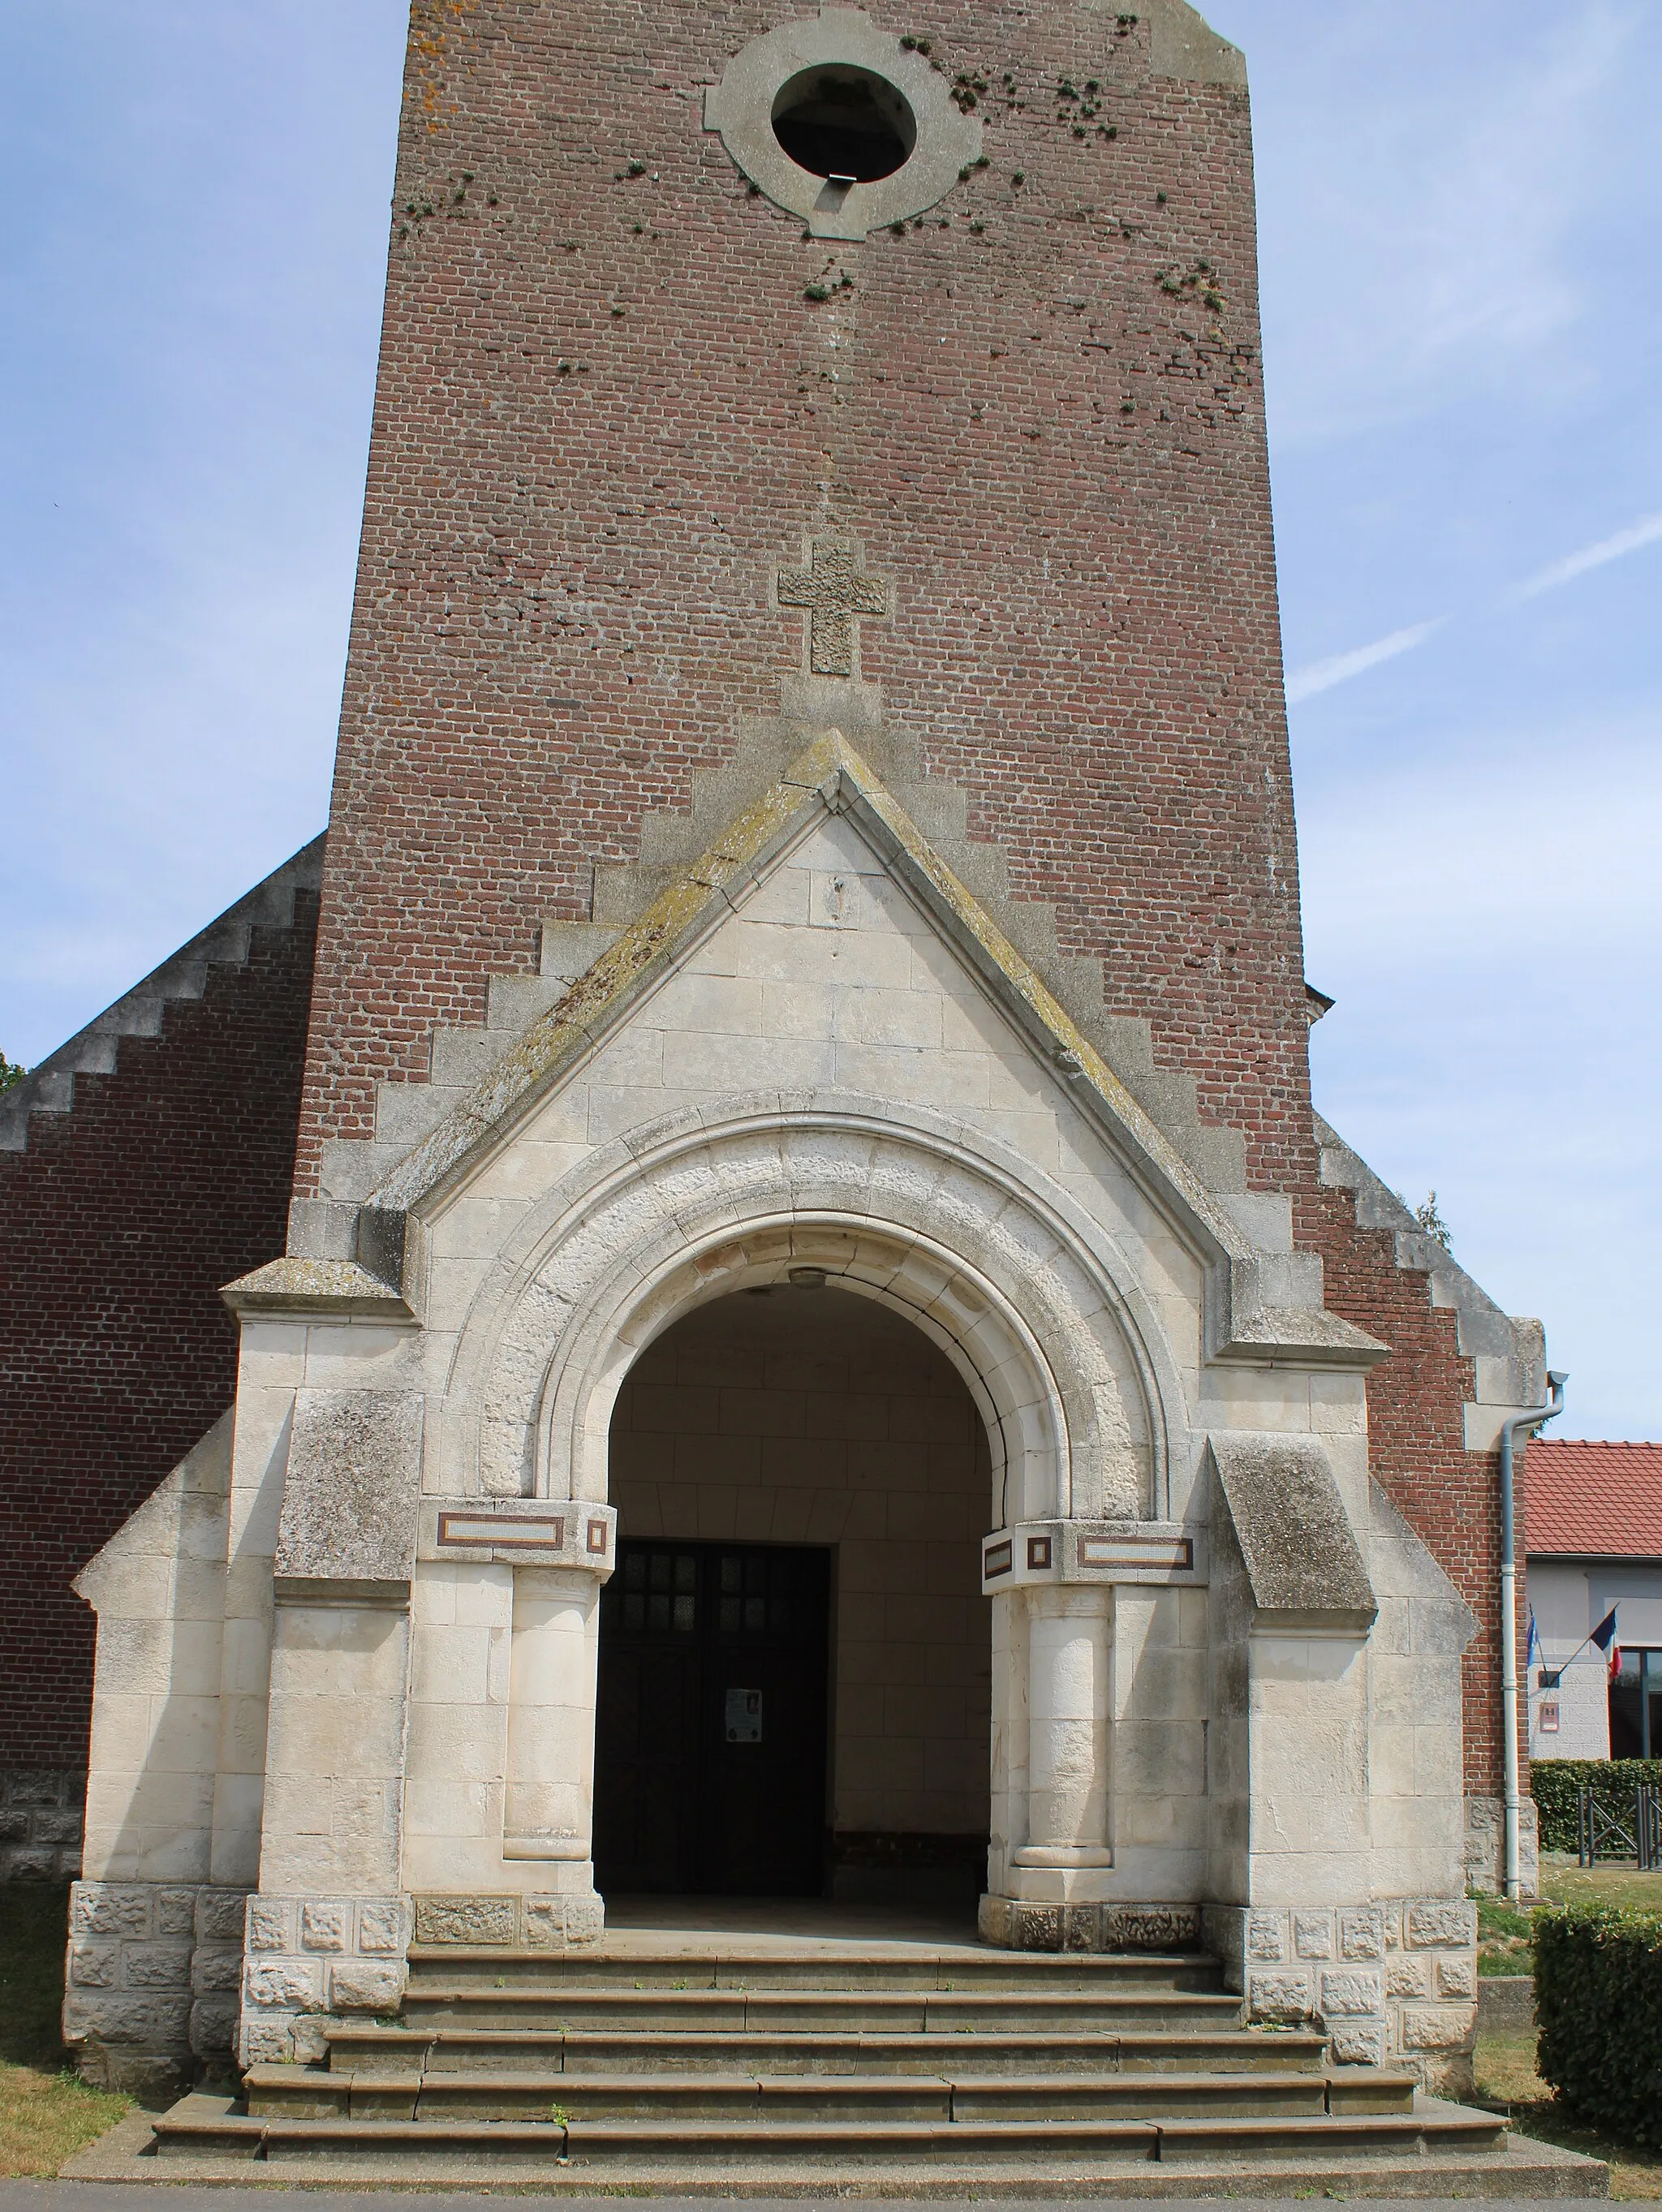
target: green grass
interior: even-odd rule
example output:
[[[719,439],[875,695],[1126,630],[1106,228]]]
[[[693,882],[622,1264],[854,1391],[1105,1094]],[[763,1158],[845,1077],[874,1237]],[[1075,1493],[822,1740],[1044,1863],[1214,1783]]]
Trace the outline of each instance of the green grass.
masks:
[[[1632,1865],[1604,1865],[1586,1869],[1580,1869],[1571,1854],[1546,1853],[1542,1856],[1542,1895],[1555,1902],[1599,1902],[1650,1910],[1662,1909],[1662,1873],[1639,1873]]]
[[[60,2038],[59,2015],[67,1923],[67,1887],[40,1883],[0,1884],[0,2177],[49,2177],[131,2109],[131,2099],[88,2088],[74,2075]]]
[[[1662,1874],[1639,1874],[1632,1865],[1606,1865],[1581,1869],[1571,1855],[1543,1852],[1541,1861],[1541,1902],[1607,1904],[1662,1910]],[[1477,1897],[1479,1974],[1531,1974],[1533,1971],[1532,1932],[1529,1906],[1517,1907],[1497,1897]]]
[[[1507,1899],[1482,1895],[1476,1899],[1478,1926],[1478,1970],[1481,1975],[1527,1974],[1532,1971],[1532,1925],[1529,1910],[1512,1905]]]

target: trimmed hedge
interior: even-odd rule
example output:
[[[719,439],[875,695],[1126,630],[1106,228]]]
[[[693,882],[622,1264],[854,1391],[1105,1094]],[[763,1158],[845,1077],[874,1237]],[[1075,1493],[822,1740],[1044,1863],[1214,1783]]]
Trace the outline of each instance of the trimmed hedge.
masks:
[[[1662,2148],[1662,1912],[1587,1905],[1540,1907],[1534,1915],[1536,2005],[1540,2028],[1536,2066],[1574,2118],[1643,2147]]]
[[[1631,1815],[1635,1786],[1643,1782],[1662,1791],[1662,1760],[1552,1760],[1533,1762],[1531,1770],[1531,1791],[1538,1813],[1540,1846],[1544,1849],[1573,1852],[1578,1849],[1578,1793],[1582,1788],[1594,1788],[1601,1801]]]

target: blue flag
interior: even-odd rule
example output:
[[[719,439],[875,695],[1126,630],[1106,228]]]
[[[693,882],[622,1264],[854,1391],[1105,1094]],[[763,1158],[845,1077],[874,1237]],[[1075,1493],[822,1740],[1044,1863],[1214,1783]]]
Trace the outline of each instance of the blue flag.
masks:
[[[1540,1663],[1543,1661],[1543,1651],[1532,1606],[1529,1613],[1525,1662],[1526,1668]]]
[[[1602,1651],[1608,1651],[1616,1632],[1616,1609],[1613,1607],[1591,1634],[1589,1640]]]

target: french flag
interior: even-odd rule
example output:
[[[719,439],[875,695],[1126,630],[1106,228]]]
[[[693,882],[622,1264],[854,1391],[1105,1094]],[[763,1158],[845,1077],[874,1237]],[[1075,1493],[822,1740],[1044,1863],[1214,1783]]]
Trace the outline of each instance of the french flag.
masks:
[[[1617,1612],[1613,1607],[1591,1634],[1590,1642],[1608,1655],[1610,1680],[1613,1682],[1619,1677],[1622,1663],[1622,1655],[1619,1644],[1616,1641]]]

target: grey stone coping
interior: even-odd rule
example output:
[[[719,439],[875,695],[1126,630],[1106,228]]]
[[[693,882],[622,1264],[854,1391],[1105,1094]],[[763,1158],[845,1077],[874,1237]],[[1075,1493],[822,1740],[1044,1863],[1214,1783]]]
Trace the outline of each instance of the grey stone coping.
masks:
[[[1378,1614],[1377,1601],[1323,1443],[1314,1435],[1216,1430],[1208,1435],[1208,1449],[1239,1541],[1255,1607],[1262,1626],[1294,1630],[1309,1626],[1367,1628]]]

